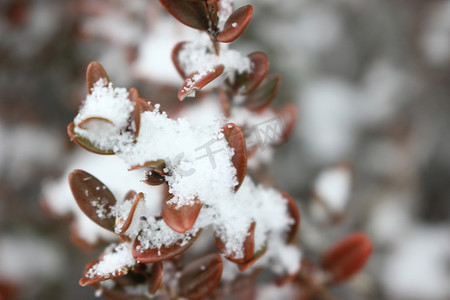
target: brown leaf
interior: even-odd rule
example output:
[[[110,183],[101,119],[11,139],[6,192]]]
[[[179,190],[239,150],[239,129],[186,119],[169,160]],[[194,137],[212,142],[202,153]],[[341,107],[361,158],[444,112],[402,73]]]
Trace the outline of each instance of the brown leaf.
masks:
[[[198,231],[196,235],[191,237],[191,239],[185,244],[181,247],[182,240],[181,240],[174,244],[168,247],[163,246],[159,250],[158,248],[142,250],[140,248],[140,241],[136,238],[133,245],[132,250],[132,255],[138,262],[143,263],[153,263],[171,258],[175,256],[180,254],[186,250],[192,245],[199,235],[201,231]]]
[[[243,251],[243,257],[241,258],[236,258],[234,254],[226,254],[226,248],[224,242],[218,237],[215,238],[215,243],[216,247],[220,252],[224,254],[227,259],[235,263],[239,264],[243,264],[248,261],[252,259],[254,255],[254,232],[256,224],[255,222],[252,222],[248,231],[246,238],[243,243],[242,247]]]
[[[346,280],[361,270],[369,258],[373,248],[372,243],[369,237],[362,233],[354,233],[347,236],[336,243],[329,249],[326,252],[323,256],[321,264],[322,268],[330,273],[332,283],[338,283]]]
[[[194,300],[197,299],[202,299],[210,294],[216,287],[219,284],[223,268],[223,263],[220,255],[216,254],[209,254],[194,261],[189,264],[182,270],[180,279],[179,280],[179,296]]]
[[[195,92],[199,90],[218,77],[223,73],[224,69],[224,65],[221,64],[216,66],[211,70],[204,73],[194,72],[187,76],[182,86],[178,92],[178,98],[181,102],[187,97],[192,96]]]
[[[287,235],[287,243],[291,243],[294,242],[296,236],[298,231],[300,220],[300,214],[297,206],[294,199],[288,194],[286,193],[282,193],[282,197],[286,199],[287,199],[288,203],[287,202],[288,210],[289,214],[292,219],[294,222],[290,227],[290,228]]]
[[[139,133],[140,125],[140,120],[141,106],[140,108],[141,101],[139,101],[139,96],[138,92],[136,88],[133,87],[129,89],[129,98],[134,108],[129,121],[129,126],[128,130],[132,132],[134,132],[135,137],[137,137]]]
[[[87,139],[75,133],[74,128],[75,130],[75,125],[73,122],[68,125],[67,130],[68,136],[69,134],[70,139],[80,146],[89,151],[98,154],[107,155],[111,155],[115,152],[111,149],[101,149],[97,147]]]
[[[165,178],[157,170],[153,168],[149,168],[149,170],[145,172],[145,179],[142,181],[145,183],[152,186],[157,186],[162,184],[165,183]]]
[[[239,265],[238,267],[240,271],[244,271],[251,267],[256,261],[266,253],[268,246],[267,241],[260,250],[256,252],[255,253],[251,259]]]
[[[167,11],[179,21],[184,24],[190,27],[201,30],[206,30],[209,28],[209,24],[208,13],[206,9],[205,4],[202,2],[182,0],[160,0],[161,3]]]
[[[140,110],[140,112],[153,111],[155,108],[155,106],[148,100],[144,98],[140,98],[138,99]]]
[[[144,199],[144,195],[142,192],[138,194],[135,193],[137,192],[131,191],[126,195],[126,199],[130,199],[127,197],[132,197],[134,198],[133,203],[128,216],[123,225],[119,234],[122,235],[127,231],[133,219],[136,208],[140,201]],[[117,224],[117,219],[116,222]]]
[[[297,122],[298,116],[298,111],[296,106],[292,103],[287,103],[289,104],[284,105],[281,109],[277,110],[277,114],[282,118],[284,125],[284,127],[281,140],[275,145],[280,145],[288,140],[291,136],[295,128]]]
[[[280,86],[281,79],[280,75],[276,74],[272,74],[267,76],[263,82],[251,93],[249,94],[247,99],[245,103],[245,107],[251,111],[260,112],[269,106],[275,97],[277,93]]]
[[[241,74],[237,74],[234,85],[234,89],[236,93],[238,92],[243,94],[247,94],[253,92],[261,83],[266,76],[268,72],[269,68],[269,62],[268,58],[266,54],[262,52],[254,52],[247,56],[251,62],[252,68],[250,72],[245,72]]]
[[[173,230],[179,233],[184,233],[191,229],[195,223],[202,207],[203,203],[196,198],[192,201],[195,203],[184,205],[178,208],[176,203],[169,203],[173,199],[173,195],[164,201],[162,209],[162,216],[166,224]]]
[[[103,276],[96,275],[92,277],[88,275],[91,268],[101,261],[101,260],[98,259],[91,262],[85,267],[85,271],[83,276],[79,281],[80,286],[85,286],[89,285],[103,281],[114,278],[117,278],[126,275],[131,268],[129,267],[125,268],[121,268],[112,273],[105,275],[101,275]]]
[[[145,168],[149,168],[153,169],[158,172],[162,175],[166,173],[163,173],[163,169],[165,168],[165,161],[161,159],[160,160],[152,161],[148,161],[141,165],[137,165],[133,166],[128,170],[130,171]]]
[[[213,292],[212,296],[216,298],[222,298],[231,296],[244,291],[254,286],[257,279],[264,269],[258,267],[249,274],[242,273],[238,274],[236,278],[230,282],[221,282],[217,288]]]
[[[233,41],[239,37],[243,32],[249,23],[252,17],[253,13],[253,5],[246,5],[234,11],[227,20],[225,24],[224,28],[222,32],[218,34],[217,39],[220,42],[228,43]]]
[[[234,188],[235,191],[237,191],[241,185],[244,179],[246,174],[247,164],[247,152],[245,138],[243,133],[239,126],[232,123],[228,123],[222,127],[224,136],[228,143],[230,147],[234,149],[234,154],[232,158],[232,163],[236,170],[236,175],[238,183]]]
[[[162,281],[163,275],[163,264],[161,261],[153,264],[151,272],[151,276],[148,282],[149,288],[149,293],[152,295],[156,293],[160,286]]]
[[[69,176],[69,183],[74,197],[79,207],[89,218],[102,227],[114,232],[115,218],[111,216],[111,209],[116,203],[116,199],[108,188],[99,180],[92,175],[82,170],[74,170]]]
[[[92,62],[88,65],[86,73],[86,78],[88,93],[91,94],[94,84],[99,80],[103,78],[108,82],[110,82],[109,78],[106,72],[101,64],[97,62]]]
[[[183,79],[184,80],[187,76],[187,75],[183,69],[182,70],[181,64],[179,60],[179,53],[187,42],[178,42],[174,47],[172,51],[171,58],[174,65],[177,71]]]
[[[222,110],[223,115],[224,113],[225,118],[230,118],[231,114],[231,97],[225,89],[221,88],[218,91],[219,100]]]

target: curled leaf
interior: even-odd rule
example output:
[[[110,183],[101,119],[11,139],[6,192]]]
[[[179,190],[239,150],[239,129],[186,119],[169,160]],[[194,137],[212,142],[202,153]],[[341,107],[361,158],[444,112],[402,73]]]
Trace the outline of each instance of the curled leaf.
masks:
[[[150,168],[160,173],[160,174],[164,174],[163,171],[163,170],[165,167],[165,161],[161,159],[160,160],[152,161],[148,161],[141,165],[136,165],[130,168],[129,171],[145,168]]]
[[[75,130],[75,125],[73,122],[68,125],[67,130],[68,136],[69,134],[70,139],[80,146],[89,151],[98,154],[107,155],[111,155],[115,152],[111,149],[101,149],[97,147],[87,139],[75,133],[74,128]],[[89,126],[91,125],[85,124],[83,125],[85,126]]]
[[[346,280],[358,272],[365,264],[369,258],[373,248],[372,243],[369,237],[362,233],[354,233],[347,236],[336,243],[325,253],[322,259],[321,265],[324,270],[328,271],[331,276],[331,283],[338,283]]]
[[[168,247],[164,246],[160,248],[151,248],[143,250],[141,249],[141,245],[137,237],[132,247],[132,255],[138,262],[143,263],[153,263],[171,258],[175,256],[180,254],[186,250],[192,245],[199,235],[201,231],[198,231],[196,235],[192,236],[189,241],[185,242],[185,243],[181,240],[174,244]]]
[[[209,26],[208,12],[203,1],[172,0],[160,0],[161,3],[167,11],[179,21],[184,24],[190,27],[201,30],[208,30]]]
[[[138,136],[140,127],[140,120],[141,106],[140,108],[141,101],[139,101],[139,96],[138,92],[136,88],[133,87],[129,89],[129,98],[134,108],[130,118],[128,129],[129,131],[133,132],[136,137]]]
[[[224,69],[224,65],[221,64],[216,66],[212,69],[201,73],[197,72],[192,73],[186,77],[184,82],[182,86],[178,92],[178,99],[182,101],[187,97],[191,97],[195,96],[195,92],[199,90],[218,77],[223,73]]]
[[[181,64],[179,60],[179,54],[187,42],[178,42],[174,47],[172,51],[171,58],[174,65],[177,71],[184,80],[187,76],[187,75],[181,66]]]
[[[157,186],[162,184],[165,182],[165,178],[157,171],[153,168],[149,168],[149,170],[145,172],[145,179],[142,181],[145,183],[152,186]]]
[[[142,193],[136,194],[136,192],[132,191],[131,191],[126,195],[126,199],[131,199],[128,197],[133,197],[133,203],[127,218],[123,223],[123,225],[121,225],[119,234],[122,235],[126,232],[131,224],[131,222],[132,222],[138,203],[144,199],[144,194]],[[116,220],[116,227],[120,226],[120,220]]]
[[[259,112],[263,110],[269,106],[275,97],[277,93],[280,86],[281,79],[280,75],[276,74],[268,75],[265,80],[250,94],[249,94],[247,99],[245,103],[246,108],[252,111]]]
[[[261,249],[254,253],[253,257],[249,260],[239,265],[239,267],[238,267],[240,271],[244,271],[251,267],[256,261],[266,253],[268,246],[267,242],[266,242]]]
[[[192,205],[191,203],[178,207],[176,203],[172,203],[173,195],[164,201],[162,209],[162,216],[166,224],[173,230],[179,233],[184,233],[191,229],[195,223],[202,207],[203,203],[196,198],[194,199]]]
[[[143,112],[149,111],[153,111],[155,108],[155,107],[151,102],[144,98],[138,98],[139,106],[141,114]]]
[[[108,76],[106,72],[101,64],[97,62],[91,62],[88,66],[86,73],[86,80],[88,92],[90,94],[95,83],[99,80],[103,78],[104,80],[105,78],[108,83],[110,81]]]
[[[131,268],[132,267],[123,267],[119,269],[114,272],[104,275],[94,275],[90,274],[90,270],[97,264],[102,260],[97,259],[91,262],[85,267],[85,271],[83,276],[79,281],[80,286],[85,286],[93,284],[110,279],[115,278],[117,278],[126,275]]]
[[[114,231],[115,219],[111,214],[111,209],[116,203],[116,199],[108,188],[99,180],[89,173],[82,170],[74,170],[69,176],[69,182],[72,193],[79,207],[89,218],[102,227],[110,231]]]
[[[243,257],[238,258],[233,254],[227,254],[226,248],[224,242],[218,237],[215,238],[215,243],[216,247],[220,252],[224,254],[227,259],[235,263],[239,264],[243,264],[248,261],[252,259],[254,255],[254,234],[256,223],[252,222],[242,246],[243,252]]]
[[[288,194],[286,193],[282,193],[282,197],[286,199],[287,199],[288,203],[287,202],[288,210],[289,214],[293,221],[293,224],[291,225],[287,235],[287,243],[291,243],[294,242],[299,226],[300,220],[300,214],[297,206],[294,199]]]
[[[220,255],[216,254],[209,254],[194,261],[189,264],[182,270],[180,279],[179,280],[179,293],[181,297],[192,299],[203,299],[211,293],[219,283],[222,273],[223,267],[223,263]]]
[[[234,154],[232,158],[232,163],[236,170],[236,175],[238,183],[234,188],[235,191],[237,191],[241,185],[244,179],[246,174],[247,164],[247,152],[244,134],[243,133],[239,126],[232,123],[228,123],[222,127],[225,138],[229,144],[230,148],[234,149]]]
[[[228,43],[233,41],[239,37],[243,32],[249,23],[252,17],[253,13],[253,5],[246,5],[234,11],[227,20],[225,24],[224,28],[222,32],[218,34],[217,39],[220,42]]]

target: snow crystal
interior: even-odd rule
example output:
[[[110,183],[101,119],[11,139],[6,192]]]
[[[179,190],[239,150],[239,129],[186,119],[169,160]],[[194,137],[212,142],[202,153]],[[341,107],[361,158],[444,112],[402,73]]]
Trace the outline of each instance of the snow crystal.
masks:
[[[242,73],[251,69],[251,63],[249,58],[237,51],[228,49],[228,44],[220,44],[220,51],[219,55],[216,55],[208,35],[204,33],[201,33],[198,39],[194,42],[186,42],[180,51],[178,56],[181,67],[187,75],[196,72],[203,74],[209,70],[213,70],[215,66],[221,64],[225,65],[224,74],[228,74],[231,70],[235,70],[239,73]]]
[[[132,238],[137,237],[141,245],[140,250],[157,249],[175,244],[185,245],[200,229],[211,227],[215,230],[217,236],[224,242],[226,253],[240,259],[243,255],[242,246],[247,236],[251,224],[255,221],[255,251],[261,250],[266,244],[276,250],[268,251],[267,259],[277,262],[276,266],[271,266],[279,273],[291,273],[297,270],[300,254],[298,250],[284,245],[280,238],[284,236],[292,223],[287,207],[287,201],[278,191],[255,184],[249,177],[245,178],[239,190],[234,193],[234,188],[237,184],[236,171],[231,161],[235,151],[229,147],[222,130],[225,121],[223,117],[216,119],[207,126],[195,126],[186,119],[180,118],[176,120],[168,118],[166,112],[152,111],[141,112],[140,134],[133,143],[125,137],[117,142],[118,155],[129,167],[145,165],[146,162],[164,160],[169,191],[173,196],[171,201],[179,206],[188,205],[197,197],[204,205],[192,229],[184,234],[177,233],[168,227],[163,219],[157,217],[159,213],[148,209],[147,203],[154,201],[146,195],[145,200],[137,206],[132,223],[125,233]],[[128,213],[130,208],[129,203],[119,202],[112,211],[123,220]],[[103,106],[111,106],[111,101],[97,101]],[[286,253],[290,254],[285,258],[281,257]],[[99,111],[103,111],[103,107],[97,107]],[[146,173],[144,168],[141,173]],[[89,96],[86,101],[90,101]]]
[[[88,271],[87,276],[91,278],[110,275],[116,275],[125,268],[134,266],[136,263],[135,259],[132,257],[131,250],[132,245],[129,243],[122,243],[118,245],[114,245],[111,248],[107,249],[101,260],[96,264]]]
[[[117,140],[125,137],[132,139],[131,135],[123,132],[128,125],[128,121],[131,113],[134,109],[133,105],[128,98],[129,96],[126,88],[114,88],[112,83],[106,84],[106,79],[101,78],[97,81],[85,100],[78,114],[74,120],[75,126],[75,132],[83,137],[93,141],[94,144],[101,149],[112,149]]]

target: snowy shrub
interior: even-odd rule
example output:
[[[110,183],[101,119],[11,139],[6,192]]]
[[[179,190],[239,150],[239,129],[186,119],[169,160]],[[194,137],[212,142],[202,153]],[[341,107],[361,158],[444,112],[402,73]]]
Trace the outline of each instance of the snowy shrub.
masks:
[[[269,59],[262,51],[244,55],[228,46],[243,33],[252,18],[253,6],[248,5],[235,9],[232,0],[159,0],[164,8],[181,23],[199,31],[194,40],[178,42],[171,53],[173,63],[183,82],[176,95],[180,101],[196,101],[172,115],[162,110],[157,102],[141,97],[137,89],[115,87],[102,65],[96,62],[89,64],[86,74],[88,93],[68,131],[70,138],[85,150],[101,155],[112,156],[99,163],[92,157],[80,159],[91,171],[76,169],[69,174],[70,189],[83,215],[72,205],[58,205],[57,200],[47,199],[48,208],[61,214],[74,213],[75,230],[71,238],[82,246],[108,245],[99,257],[87,265],[79,284],[93,286],[97,293],[111,299],[195,299],[227,297],[233,295],[248,295],[262,299],[275,290],[286,299],[307,299],[311,297],[331,297],[326,286],[345,281],[361,269],[370,255],[372,248],[371,240],[362,233],[350,234],[323,253],[319,263],[302,255],[298,234],[300,214],[295,200],[287,194],[260,183],[262,167],[272,161],[274,150],[288,140],[294,129],[298,112],[292,103],[276,109],[272,104],[280,86],[280,75],[269,73]],[[313,197],[316,201],[311,211],[337,223],[343,213],[350,189],[352,174],[348,165],[339,165],[320,176],[315,187]],[[84,164],[76,160],[72,165],[76,168]],[[259,276],[266,269],[273,275]],[[60,185],[48,185],[48,189],[57,189]]]

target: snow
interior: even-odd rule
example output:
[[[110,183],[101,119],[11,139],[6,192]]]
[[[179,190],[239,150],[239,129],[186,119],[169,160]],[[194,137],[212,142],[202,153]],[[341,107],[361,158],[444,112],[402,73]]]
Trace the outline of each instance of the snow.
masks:
[[[245,178],[239,190],[235,193],[233,188],[237,185],[236,171],[231,162],[234,152],[228,145],[221,128],[225,123],[224,117],[219,117],[205,127],[193,126],[187,119],[181,118],[176,120],[168,118],[167,113],[156,110],[141,113],[141,122],[140,133],[135,142],[131,142],[127,137],[120,136],[113,146],[117,148],[116,153],[125,163],[128,168],[145,164],[149,161],[165,160],[167,174],[165,178],[169,187],[169,191],[173,196],[172,201],[180,206],[189,204],[197,197],[204,205],[193,228],[184,234],[176,233],[167,226],[163,220],[155,217],[160,213],[146,207],[148,202],[154,202],[153,198],[146,194],[144,200],[137,207],[132,224],[125,234],[132,238],[138,237],[142,249],[157,249],[177,243],[186,244],[200,229],[211,227],[225,244],[227,254],[232,254],[237,258],[243,257],[242,246],[252,222],[256,221],[255,234],[255,251],[260,250],[266,243],[274,249],[266,258],[278,262],[271,267],[279,273],[292,273],[298,269],[300,254],[298,249],[284,245],[280,238],[284,236],[292,223],[287,208],[287,201],[278,191],[255,184],[249,177]],[[122,119],[126,120],[129,116],[126,110],[120,110],[121,102],[115,107],[109,93],[99,93],[94,97],[87,97],[80,113],[76,118],[80,123],[84,118],[96,115],[96,109],[100,112],[107,111],[114,121],[121,119],[114,114],[123,113]],[[119,202],[114,210],[123,219],[131,205]],[[146,170],[137,170],[143,175]],[[85,137],[92,137],[88,131]],[[96,88],[104,89],[97,83]],[[102,99],[103,94],[107,100]],[[95,102],[91,106],[90,101]]]
[[[90,268],[86,275],[91,278],[105,276],[112,274],[113,275],[118,275],[118,271],[119,272],[135,265],[136,263],[135,259],[131,256],[131,243],[122,243],[117,245],[114,245],[106,250],[101,260],[96,264]]]
[[[79,236],[90,244],[95,244],[99,239],[110,241],[118,239],[115,235],[99,226],[89,219],[80,209],[74,200],[69,186],[67,183],[68,174],[75,169],[81,169],[86,171],[95,176],[109,188],[115,197],[118,203],[122,203],[127,192],[132,189],[138,192],[145,192],[153,201],[146,202],[148,210],[154,213],[160,211],[162,198],[162,192],[161,187],[153,187],[141,182],[142,173],[139,171],[127,171],[126,165],[119,159],[115,156],[109,156],[97,155],[81,149],[74,153],[63,175],[60,179],[44,182],[42,195],[52,212],[59,216],[64,216],[71,213],[74,217],[75,227]]]
[[[218,56],[213,49],[213,45],[209,37],[206,33],[199,33],[194,42],[186,42],[180,50],[178,56],[178,58],[182,68],[186,74],[190,74],[196,72],[200,74],[204,74],[218,65],[223,64],[225,69],[223,75],[214,80],[218,85],[219,79],[225,79],[226,75],[233,71],[237,71],[238,73],[242,73],[251,69],[251,61],[247,56],[243,56],[239,51],[229,49],[227,44],[220,44],[220,52]]]
[[[380,277],[383,285],[386,289],[387,294],[396,299],[427,299],[431,300],[446,299],[450,298],[450,288],[449,284],[450,278],[448,267],[444,262],[449,260],[450,256],[450,232],[447,224],[442,226],[428,226],[420,225],[413,229],[410,233],[400,237],[396,246],[384,262],[382,271]]]
[[[91,92],[83,102],[83,104],[78,114],[74,120],[75,126],[75,133],[92,141],[95,146],[103,150],[113,149],[115,143],[119,140],[124,140],[124,136],[128,139],[132,139],[132,135],[124,132],[128,125],[130,114],[134,109],[134,106],[128,98],[128,91],[124,88],[114,88],[111,82],[107,84],[106,79],[101,79],[94,84]]]
[[[345,208],[346,204],[349,199],[350,190],[352,181],[352,175],[350,169],[345,166],[339,165],[322,171],[318,176],[314,184],[314,190],[316,194],[321,200],[325,202],[328,208],[337,213],[342,212]]]

